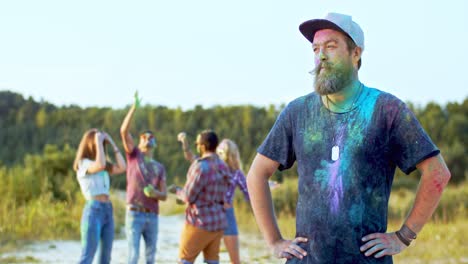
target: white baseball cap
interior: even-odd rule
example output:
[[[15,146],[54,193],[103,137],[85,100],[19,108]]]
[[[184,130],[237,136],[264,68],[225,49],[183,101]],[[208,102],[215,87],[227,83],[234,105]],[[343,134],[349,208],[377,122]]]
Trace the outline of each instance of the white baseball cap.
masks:
[[[332,29],[343,33],[352,39],[357,46],[364,50],[364,34],[361,28],[357,23],[353,21],[351,16],[343,14],[335,13],[329,13],[322,19],[314,19],[303,22],[299,27],[300,32],[312,43],[316,32],[323,29]]]

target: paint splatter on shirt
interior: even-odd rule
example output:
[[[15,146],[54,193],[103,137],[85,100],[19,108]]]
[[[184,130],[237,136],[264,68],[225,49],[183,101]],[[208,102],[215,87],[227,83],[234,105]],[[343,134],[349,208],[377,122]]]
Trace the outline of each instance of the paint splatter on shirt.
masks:
[[[127,204],[131,206],[142,207],[148,209],[157,214],[159,213],[159,203],[157,199],[147,197],[144,193],[144,188],[149,184],[153,185],[154,189],[158,189],[159,184],[164,184],[166,180],[166,172],[164,166],[160,163],[152,159],[148,161],[145,161],[144,155],[136,146],[131,153],[127,153],[127,170],[126,174],[127,180]]]
[[[364,256],[358,248],[362,245],[361,238],[367,234],[377,232],[386,232],[388,201],[396,166],[407,174],[414,170],[417,164],[425,159],[436,155],[440,152],[425,132],[413,114],[404,103],[394,96],[376,89],[365,87],[354,108],[345,113],[333,113],[324,106],[319,95],[315,92],[294,100],[282,111],[273,127],[257,152],[280,163],[280,170],[289,169],[296,160],[299,178],[298,185],[298,200],[296,210],[296,236],[307,237],[310,241],[300,245],[309,253],[305,260],[292,259],[286,263],[392,263],[392,257],[386,257],[379,259]],[[339,146],[340,152],[338,160],[332,161],[332,149],[335,145]]]

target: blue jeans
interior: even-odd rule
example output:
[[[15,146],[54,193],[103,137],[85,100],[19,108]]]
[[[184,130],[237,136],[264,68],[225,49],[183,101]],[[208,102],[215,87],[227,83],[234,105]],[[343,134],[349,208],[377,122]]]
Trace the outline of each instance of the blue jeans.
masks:
[[[133,211],[127,209],[126,214],[126,232],[128,244],[128,264],[135,264],[138,262],[140,246],[140,239],[142,235],[145,242],[145,255],[147,264],[154,264],[155,262],[156,248],[158,232],[158,215],[154,213],[148,213]]]
[[[226,216],[227,222],[227,226],[224,230],[224,235],[235,236],[239,235],[238,234],[238,230],[233,206],[229,208],[225,209]]]
[[[99,256],[98,263],[102,264],[106,264],[110,263],[111,257],[112,245],[114,237],[114,231],[113,208],[111,202],[102,202],[94,200],[86,201],[86,204],[83,210],[81,222],[81,236],[82,250],[79,264],[91,264],[99,244]]]

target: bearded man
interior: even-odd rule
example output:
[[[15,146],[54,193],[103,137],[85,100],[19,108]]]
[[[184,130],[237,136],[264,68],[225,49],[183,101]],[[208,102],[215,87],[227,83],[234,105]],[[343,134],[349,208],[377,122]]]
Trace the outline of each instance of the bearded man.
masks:
[[[271,130],[258,150],[247,177],[248,188],[255,217],[266,241],[278,258],[287,258],[289,263],[392,263],[392,255],[400,253],[414,240],[437,206],[443,190],[450,178],[450,173],[439,151],[408,107],[401,100],[390,94],[363,84],[358,77],[364,45],[364,34],[359,25],[348,15],[329,13],[325,18],[306,21],[299,26],[301,33],[311,42],[315,58],[315,91],[290,102],[280,114]],[[298,171],[298,199],[296,209],[296,236],[293,240],[284,239],[279,230],[273,209],[268,180],[276,169],[283,170],[290,168],[296,160]],[[396,166],[407,174],[416,169],[421,173],[420,183],[413,206],[399,231],[387,232],[387,215],[388,201]]]

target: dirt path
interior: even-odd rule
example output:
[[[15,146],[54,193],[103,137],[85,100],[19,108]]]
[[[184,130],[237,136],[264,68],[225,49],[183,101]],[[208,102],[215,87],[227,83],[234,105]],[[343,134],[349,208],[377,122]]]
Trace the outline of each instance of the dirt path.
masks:
[[[34,243],[17,252],[13,252],[3,255],[2,258],[12,257],[26,261],[21,263],[37,263],[36,260],[40,263],[77,263],[81,250],[81,246],[79,241],[49,241]],[[178,251],[178,243],[184,220],[184,215],[177,215],[173,216],[159,216],[159,235],[157,249],[156,263],[166,264],[167,263],[176,263]],[[246,263],[283,263],[280,261],[267,258],[269,257],[263,246],[261,241],[244,235],[241,239],[241,252],[242,260]],[[114,240],[111,263],[126,263],[127,257],[127,241],[123,238]],[[227,253],[222,247],[220,257],[222,263],[229,263],[229,258]],[[144,263],[143,251],[141,251],[139,263]],[[196,263],[203,263],[201,254],[197,259]],[[143,250],[143,245],[140,249]]]

